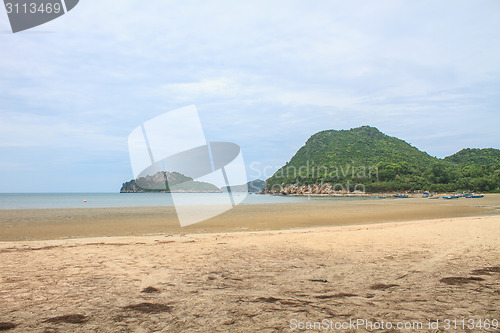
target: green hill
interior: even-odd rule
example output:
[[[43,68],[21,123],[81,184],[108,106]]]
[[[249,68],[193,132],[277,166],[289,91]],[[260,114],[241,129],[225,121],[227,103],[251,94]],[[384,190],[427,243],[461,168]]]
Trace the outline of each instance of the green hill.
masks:
[[[500,150],[491,148],[481,149],[473,148],[475,149],[467,148],[460,151],[450,156],[447,157],[443,160],[450,162],[458,164],[467,165],[474,165],[478,166],[485,165],[485,166],[492,165],[500,165]]]
[[[289,163],[297,163],[302,165],[305,161],[319,165],[337,165],[358,164],[372,165],[382,161],[395,163],[403,161],[415,165],[420,165],[434,161],[434,158],[412,146],[404,141],[397,138],[385,135],[376,128],[367,126],[347,130],[329,130],[320,132],[313,135],[295,155]]]
[[[369,192],[415,190],[446,191],[464,190],[491,191],[497,189],[500,185],[499,165],[500,149],[466,149],[456,154],[443,159],[433,157],[400,139],[388,136],[373,127],[364,126],[348,130],[327,130],[314,134],[297,152],[290,161],[266,181],[267,189],[281,187],[293,184],[300,186],[325,183],[341,185],[347,190],[362,189]]]

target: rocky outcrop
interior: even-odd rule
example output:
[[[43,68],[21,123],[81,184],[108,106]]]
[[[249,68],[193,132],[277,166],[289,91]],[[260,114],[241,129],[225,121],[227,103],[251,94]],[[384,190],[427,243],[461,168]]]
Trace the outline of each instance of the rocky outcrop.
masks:
[[[322,183],[324,184],[303,185],[291,184],[283,186],[279,186],[275,185],[269,188],[265,189],[261,192],[265,194],[284,195],[314,195],[337,196],[362,196],[366,195],[364,187],[358,185],[353,188],[352,184],[340,184]]]
[[[212,184],[204,182],[195,181],[190,177],[188,177],[177,172],[167,172],[161,171],[153,175],[142,177],[123,183],[121,188],[120,193],[167,193],[174,192],[197,193],[217,193],[222,191],[219,188]]]

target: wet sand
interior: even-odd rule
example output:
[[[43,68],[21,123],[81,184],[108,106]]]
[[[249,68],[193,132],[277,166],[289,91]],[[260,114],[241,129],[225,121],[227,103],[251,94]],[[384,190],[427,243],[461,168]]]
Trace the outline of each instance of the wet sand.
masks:
[[[0,241],[40,240],[108,236],[121,236],[163,234],[176,235],[180,234],[226,232],[269,230],[278,230],[324,226],[333,226],[405,221],[451,217],[480,216],[500,213],[500,195],[488,195],[483,199],[432,200],[420,198],[372,200],[312,200],[308,202],[284,204],[241,205],[228,212],[204,222],[183,228],[180,227],[173,207],[98,208],[11,210],[0,210]]]
[[[21,229],[32,233],[28,237],[40,240],[0,242],[0,329],[11,327],[10,332],[280,332],[326,319],[332,325],[361,320],[377,323],[422,323],[422,328],[392,332],[489,331],[474,329],[444,329],[446,320],[500,319],[500,233],[499,196],[490,196],[483,201],[456,200],[433,203],[425,199],[304,203],[299,205],[256,206],[246,206],[204,224],[175,231],[174,220],[168,232],[163,232],[165,217],[163,209],[137,208],[117,216],[118,210],[46,210],[42,215],[34,212],[3,212],[1,232],[13,228],[9,238],[19,238]],[[146,231],[136,225],[147,226],[147,232],[160,232],[149,236],[108,237],[115,233],[137,235]],[[100,237],[45,240],[40,239],[74,236],[78,237],[101,232]],[[390,332],[359,326],[353,332]],[[19,226],[13,226],[17,213],[24,217]],[[243,228],[254,230],[285,228],[289,230],[248,231]],[[438,329],[427,327],[438,320],[441,324]],[[47,224],[52,230],[39,235]],[[453,214],[474,216],[453,218]],[[120,230],[112,229],[122,225],[127,227]],[[88,230],[83,226],[93,220]],[[246,216],[251,211],[256,215]]]

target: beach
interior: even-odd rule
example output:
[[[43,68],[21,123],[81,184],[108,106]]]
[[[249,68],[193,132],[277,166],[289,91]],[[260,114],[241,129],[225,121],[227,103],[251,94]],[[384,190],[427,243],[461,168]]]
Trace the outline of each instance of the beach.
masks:
[[[5,210],[0,212],[0,269],[1,285],[0,326],[13,327],[11,332],[90,332],[165,332],[196,331],[265,332],[292,331],[322,322],[334,331],[335,326],[355,321],[361,326],[337,331],[446,331],[446,323],[457,326],[454,331],[495,331],[460,326],[463,320],[498,320],[500,316],[500,195],[487,195],[484,199],[428,200],[419,198],[354,201],[327,201],[272,205],[243,205],[212,220],[185,228],[178,227],[173,208],[129,208],[22,210]],[[380,322],[415,326],[411,329],[374,329]]]
[[[174,207],[124,207],[102,208],[62,208],[40,209],[0,209],[0,241],[24,241],[109,236],[135,236],[165,234],[174,235],[183,234],[275,230],[280,230],[326,226],[333,226],[408,221],[452,217],[478,216],[496,214],[500,205],[500,194],[492,194],[480,199],[432,200],[423,198],[385,199],[363,199],[357,198],[349,199],[325,198],[321,200],[312,199],[304,202],[240,205],[229,211],[204,222],[181,228],[178,221]]]

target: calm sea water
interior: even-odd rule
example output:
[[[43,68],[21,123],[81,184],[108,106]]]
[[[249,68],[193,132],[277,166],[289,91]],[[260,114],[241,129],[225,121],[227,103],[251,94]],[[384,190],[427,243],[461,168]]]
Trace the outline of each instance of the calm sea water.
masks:
[[[122,193],[28,193],[26,194],[0,194],[0,209],[27,209],[50,208],[88,208],[111,207],[130,207],[153,206],[173,206],[172,196],[167,193]],[[242,204],[268,204],[279,203],[302,202],[312,200],[363,200],[363,198],[332,198],[310,197],[288,197],[265,195],[249,194]],[[182,193],[180,196],[182,204],[189,205],[212,204],[216,204],[222,196],[228,195],[221,193],[211,193],[207,194],[197,193]]]

